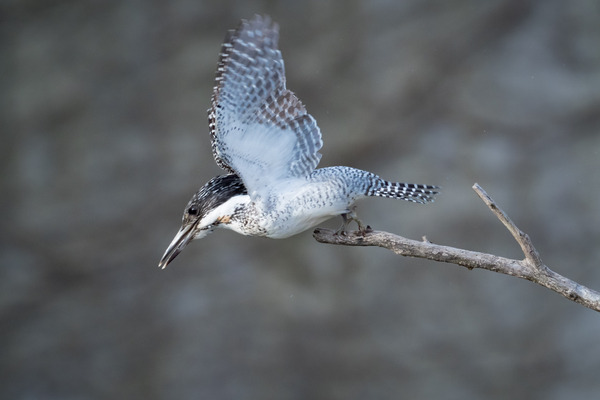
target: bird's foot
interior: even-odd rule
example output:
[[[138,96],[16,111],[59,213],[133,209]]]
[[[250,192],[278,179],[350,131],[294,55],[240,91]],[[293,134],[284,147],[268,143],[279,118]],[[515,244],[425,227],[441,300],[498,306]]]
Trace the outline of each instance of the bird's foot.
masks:
[[[364,236],[374,230],[368,225],[365,226],[358,218],[353,209],[347,213],[341,215],[343,221],[342,226],[333,234],[337,235],[348,236],[348,227],[351,221],[357,222],[358,227],[358,231],[355,233],[360,236]]]

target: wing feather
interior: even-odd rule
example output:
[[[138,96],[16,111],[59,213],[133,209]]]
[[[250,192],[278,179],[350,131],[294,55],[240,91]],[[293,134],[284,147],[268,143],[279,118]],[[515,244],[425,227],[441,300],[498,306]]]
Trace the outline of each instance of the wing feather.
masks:
[[[251,194],[262,195],[282,179],[307,177],[316,167],[320,159],[319,149],[322,145],[321,134],[316,122],[293,92],[286,89],[283,59],[277,47],[278,37],[278,26],[267,17],[257,16],[249,21],[243,21],[237,30],[229,32],[220,54],[212,100],[212,106],[209,110],[209,123],[213,154],[218,165],[227,171],[239,175]]]

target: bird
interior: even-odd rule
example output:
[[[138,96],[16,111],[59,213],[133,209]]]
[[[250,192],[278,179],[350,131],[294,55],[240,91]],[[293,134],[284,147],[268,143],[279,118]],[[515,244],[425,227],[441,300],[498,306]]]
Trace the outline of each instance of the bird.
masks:
[[[346,234],[349,222],[356,221],[360,233],[365,234],[369,229],[356,216],[353,205],[357,199],[374,196],[406,200],[417,203],[428,203],[433,201],[439,187],[434,185],[412,184],[387,181],[370,172],[344,166],[317,168],[321,155],[319,151],[323,145],[321,133],[316,121],[296,95],[286,88],[286,80],[282,55],[278,48],[279,26],[267,16],[256,15],[251,20],[242,20],[236,29],[228,31],[220,52],[208,116],[212,153],[216,163],[227,173],[212,178],[194,194],[184,209],[181,227],[159,261],[159,268],[165,268],[192,240],[204,238],[217,228],[227,228],[243,235],[281,239],[295,235],[341,214],[343,222],[337,234]]]

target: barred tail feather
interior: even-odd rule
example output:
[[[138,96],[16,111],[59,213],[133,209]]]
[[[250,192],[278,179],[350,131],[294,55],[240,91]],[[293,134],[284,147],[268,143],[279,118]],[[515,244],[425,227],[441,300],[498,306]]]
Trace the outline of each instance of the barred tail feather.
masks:
[[[439,186],[403,183],[395,182],[391,182],[380,179],[377,179],[376,184],[370,187],[367,193],[368,196],[377,196],[397,199],[401,199],[422,204],[433,202],[435,197],[438,193]]]

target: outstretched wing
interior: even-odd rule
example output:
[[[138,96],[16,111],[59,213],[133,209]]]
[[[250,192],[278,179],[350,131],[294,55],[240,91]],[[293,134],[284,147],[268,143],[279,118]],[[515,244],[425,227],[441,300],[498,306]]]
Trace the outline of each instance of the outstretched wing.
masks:
[[[278,37],[278,26],[267,17],[257,16],[249,21],[243,20],[237,30],[230,31],[221,49],[209,117],[213,156],[220,167],[241,177],[251,196],[259,196],[267,193],[270,187],[285,179],[305,177],[315,169],[321,157],[318,151],[322,145],[321,134],[316,122],[293,92],[286,89],[283,58],[277,47]]]

